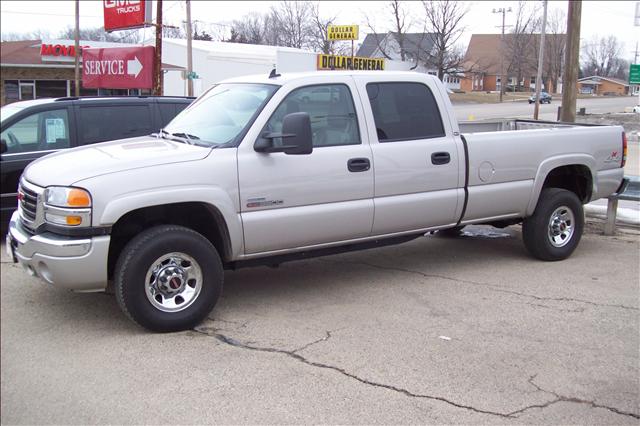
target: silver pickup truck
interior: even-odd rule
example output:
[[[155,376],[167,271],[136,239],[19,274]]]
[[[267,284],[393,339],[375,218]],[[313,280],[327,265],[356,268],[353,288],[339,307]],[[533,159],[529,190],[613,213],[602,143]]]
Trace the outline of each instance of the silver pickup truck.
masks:
[[[102,291],[112,282],[120,306],[131,319],[153,331],[171,331],[194,327],[212,310],[221,293],[225,269],[262,264],[274,265],[289,260],[406,241],[436,230],[454,230],[469,224],[489,224],[500,227],[522,223],[524,245],[533,256],[548,261],[565,259],[576,249],[584,227],[583,204],[616,192],[623,178],[626,142],[621,126],[585,126],[517,120],[458,124],[444,86],[434,77],[416,73],[376,72],[319,72],[303,74],[247,77],[225,81],[211,88],[155,135],[80,147],[45,157],[31,164],[24,172],[19,187],[19,209],[11,219],[6,245],[13,259],[49,284],[78,291]]]

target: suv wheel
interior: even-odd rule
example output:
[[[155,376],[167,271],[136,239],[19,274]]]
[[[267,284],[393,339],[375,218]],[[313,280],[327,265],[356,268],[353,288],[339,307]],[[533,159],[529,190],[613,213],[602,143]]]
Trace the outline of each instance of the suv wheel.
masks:
[[[118,304],[127,316],[140,325],[152,331],[165,332],[189,329],[200,323],[214,307],[221,293],[224,274],[221,260],[216,250],[208,240],[198,233],[185,227],[170,225],[161,225],[146,230],[130,241],[119,256],[115,271],[115,287]]]

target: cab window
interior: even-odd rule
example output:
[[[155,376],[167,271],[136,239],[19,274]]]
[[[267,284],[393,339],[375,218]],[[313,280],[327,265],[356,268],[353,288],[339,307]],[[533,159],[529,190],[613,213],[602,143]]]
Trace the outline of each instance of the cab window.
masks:
[[[66,148],[70,147],[69,126],[69,122],[67,109],[56,109],[58,110],[44,111],[30,115],[20,120],[7,128],[0,134],[0,138],[6,143],[7,150],[4,154],[32,152],[51,150]]]
[[[309,114],[311,123],[313,147],[361,144],[356,114],[351,93],[348,87],[342,83],[333,85],[317,85],[298,88],[289,93],[278,107],[269,120],[263,131],[268,133],[275,132],[281,132],[283,119],[286,115],[297,112],[305,112]],[[275,146],[282,145],[282,138],[274,140]]]

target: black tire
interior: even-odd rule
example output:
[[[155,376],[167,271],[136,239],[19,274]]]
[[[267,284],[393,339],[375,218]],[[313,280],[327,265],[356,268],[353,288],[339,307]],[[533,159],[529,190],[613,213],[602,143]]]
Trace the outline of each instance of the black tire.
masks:
[[[535,210],[532,216],[527,218],[523,222],[523,238],[524,244],[529,253],[540,260],[551,261],[563,260],[570,256],[576,248],[582,236],[584,225],[584,215],[582,203],[574,193],[567,190],[556,188],[547,188],[542,191]],[[552,226],[552,218],[557,214],[570,220],[555,222],[556,227]],[[569,225],[572,230],[569,234]],[[566,228],[561,228],[563,223]]]
[[[445,237],[450,237],[452,238],[457,237],[461,235],[461,231],[465,228],[465,225],[460,225],[462,226],[458,226],[451,228],[443,229],[438,231],[438,235]]]
[[[223,267],[219,254],[210,242],[200,234],[188,228],[174,225],[160,225],[145,230],[130,241],[120,254],[115,270],[115,293],[119,306],[130,319],[149,330],[159,332],[169,332],[191,329],[205,319],[215,305],[222,291],[224,275]],[[179,311],[165,312],[152,304],[152,297],[147,295],[147,275],[151,272],[154,282],[159,282],[160,273],[152,273],[152,266],[165,256],[176,253],[181,254],[184,259],[192,258],[179,264],[185,267],[183,272],[195,267],[200,279],[189,279],[189,272],[176,282],[182,282],[181,288],[186,289],[186,284],[198,289],[183,308],[178,305],[185,302],[178,296],[171,299],[177,301]],[[181,257],[171,257],[160,270],[176,265],[175,260]],[[170,277],[164,284],[174,284],[174,279]],[[165,301],[162,296],[159,301]],[[198,281],[202,282],[196,287]]]

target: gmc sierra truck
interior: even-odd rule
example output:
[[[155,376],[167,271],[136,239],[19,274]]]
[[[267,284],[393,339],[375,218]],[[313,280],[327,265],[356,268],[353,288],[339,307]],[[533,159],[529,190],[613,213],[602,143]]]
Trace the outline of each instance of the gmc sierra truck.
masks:
[[[135,322],[155,332],[189,329],[205,318],[220,297],[225,269],[262,264],[273,265],[290,260],[407,241],[435,230],[454,230],[469,224],[489,224],[500,227],[522,223],[524,246],[534,257],[548,261],[567,259],[579,243],[584,226],[583,203],[613,194],[622,183],[627,141],[620,126],[590,126],[518,120],[458,123],[444,87],[435,77],[416,73],[376,72],[318,72],[301,74],[244,77],[221,82],[211,88],[155,135],[76,148],[41,158],[26,168],[18,187],[19,209],[12,217],[7,238],[8,253],[30,273],[55,286],[78,291],[104,291],[111,282],[121,309]]]

